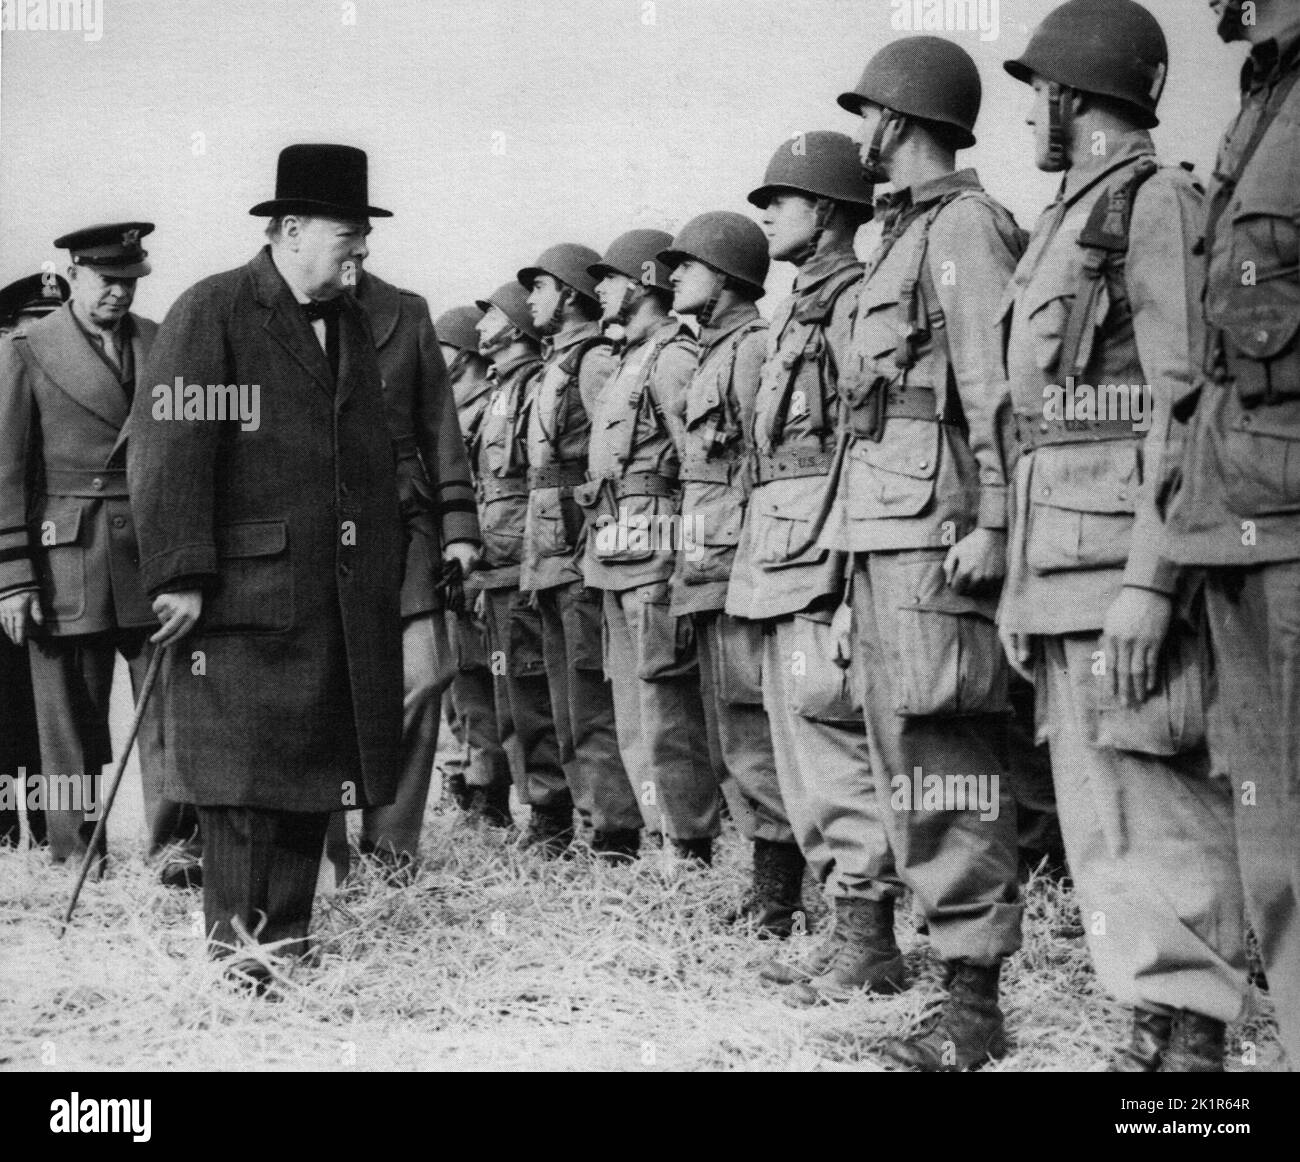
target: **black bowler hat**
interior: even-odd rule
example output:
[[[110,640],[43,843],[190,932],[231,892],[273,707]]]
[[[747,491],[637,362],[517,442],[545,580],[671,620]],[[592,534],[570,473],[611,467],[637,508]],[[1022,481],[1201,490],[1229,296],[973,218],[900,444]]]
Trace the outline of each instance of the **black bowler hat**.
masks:
[[[348,146],[331,144],[294,144],[282,150],[278,160],[275,198],[258,204],[249,211],[252,216],[273,217],[289,213],[315,214],[350,220],[392,216],[390,211],[368,205],[367,156],[363,150]]]
[[[69,297],[70,289],[66,280],[55,274],[36,273],[17,280],[0,290],[0,326],[11,326],[22,314],[43,315],[55,310]]]
[[[73,264],[91,267],[113,277],[122,278],[135,278],[148,275],[152,269],[146,261],[147,253],[142,247],[140,239],[154,231],[154,224],[147,222],[123,222],[95,226],[65,234],[53,242],[56,248],[70,250]]]

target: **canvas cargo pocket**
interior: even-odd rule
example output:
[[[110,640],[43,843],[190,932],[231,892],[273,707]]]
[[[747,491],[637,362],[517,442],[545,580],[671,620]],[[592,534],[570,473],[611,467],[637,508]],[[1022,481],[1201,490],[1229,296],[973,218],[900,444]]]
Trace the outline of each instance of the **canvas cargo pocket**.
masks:
[[[639,589],[637,596],[635,624],[631,626],[637,659],[637,677],[646,681],[674,678],[698,672],[693,624],[689,616],[673,616],[670,611],[669,586],[664,582]]]
[[[917,516],[928,506],[933,496],[940,452],[940,424],[908,417],[887,419],[883,440],[856,440],[848,450],[844,468],[847,484],[845,490],[847,515],[850,521],[859,521]]]
[[[456,671],[463,673],[486,669],[488,665],[488,652],[484,628],[473,615],[448,612],[447,616],[455,647]]]
[[[1227,470],[1223,476],[1225,493],[1234,513],[1246,517],[1300,511],[1300,402],[1288,402],[1280,405],[1264,406],[1242,413],[1228,426],[1224,438],[1224,459]]]
[[[604,670],[602,612],[603,596],[601,591],[575,583],[563,590],[559,597],[561,619],[569,663],[576,669],[587,671],[600,671]]]
[[[286,522],[278,520],[242,522],[218,527],[215,532],[219,577],[216,589],[204,604],[202,627],[205,632],[274,632],[287,630],[293,621],[293,574],[288,552]]]
[[[49,612],[54,620],[74,620],[84,615],[86,604],[85,566],[85,550],[81,544],[82,504],[57,511],[46,511],[40,522],[30,529],[30,544],[42,547],[34,553],[41,588],[42,600],[50,602]]]
[[[1159,683],[1154,693],[1137,707],[1126,706],[1110,696],[1103,677],[1095,677],[1094,745],[1143,754],[1168,757],[1199,749],[1206,742],[1206,715],[1204,693],[1203,644],[1198,634],[1179,619],[1175,619],[1159,660]]]
[[[571,519],[567,519],[560,487],[548,487],[532,490],[529,496],[529,522],[528,537],[535,552],[541,556],[571,556],[577,543],[576,535],[570,536]],[[575,519],[580,523],[580,511],[570,498],[567,502],[579,515]]]
[[[687,484],[690,509],[682,517],[682,541],[680,554],[680,575],[684,584],[695,585],[728,581],[745,516],[745,499],[740,490],[726,484]]]
[[[732,704],[761,705],[763,700],[761,679],[763,648],[763,624],[718,613],[716,625],[718,648],[717,672],[720,699]]]
[[[810,537],[827,483],[826,476],[811,476],[777,481],[763,485],[750,497],[750,519],[753,523],[752,536],[755,563],[766,571],[817,564],[825,560],[829,551],[812,544],[805,553],[792,557],[791,550],[800,546]]]
[[[802,717],[825,722],[863,724],[862,704],[852,681],[843,629],[835,621],[833,610],[805,611],[794,615],[789,626],[788,657],[782,660],[791,667],[787,684],[791,709]]]
[[[598,560],[615,564],[643,562],[655,556],[655,538],[662,536],[660,504],[653,496],[629,495],[616,500],[615,483],[607,478],[578,485],[574,490],[574,500],[584,514],[587,524],[587,534]],[[664,504],[662,517],[672,517],[671,507]]]
[[[1010,709],[1007,695],[1008,667],[994,621],[995,602],[958,595],[945,586],[935,593],[915,596],[896,610],[895,713],[905,717],[950,717],[1004,713]]]
[[[1136,439],[1044,447],[1035,452],[1029,484],[1030,500],[1027,558],[1030,568],[1038,574],[1094,568],[1121,567],[1128,561],[1136,501],[1141,483],[1140,448]]]
[[[508,674],[515,678],[533,677],[545,674],[542,639],[543,633],[540,611],[531,604],[529,594],[516,591],[510,595],[508,618],[508,652],[505,662]]]
[[[482,491],[480,502],[480,521],[484,562],[487,567],[496,568],[519,564],[522,558],[522,547],[528,500],[528,489],[522,478],[517,483],[499,478],[492,478],[490,489]]]

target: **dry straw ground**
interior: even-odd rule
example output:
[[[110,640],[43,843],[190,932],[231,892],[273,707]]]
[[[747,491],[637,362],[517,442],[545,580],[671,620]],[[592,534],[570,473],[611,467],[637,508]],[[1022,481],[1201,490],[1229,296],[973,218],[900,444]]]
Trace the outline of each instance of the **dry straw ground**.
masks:
[[[873,1041],[911,1026],[938,997],[938,966],[925,940],[900,923],[914,988],[897,998],[860,1000],[830,1009],[799,1011],[782,1004],[782,989],[759,983],[755,970],[773,946],[720,925],[719,914],[743,892],[748,846],[729,832],[713,870],[693,870],[652,853],[634,866],[611,868],[583,858],[551,864],[515,848],[506,834],[471,823],[446,802],[431,805],[425,839],[429,856],[414,885],[396,889],[365,869],[354,886],[318,902],[319,963],[293,971],[279,1004],[255,999],[222,982],[204,954],[196,916],[201,896],[164,890],[135,855],[119,859],[109,879],[87,886],[73,930],[56,942],[57,921],[74,877],[36,852],[0,851],[0,1068],[11,1070],[516,1070],[874,1070]],[[1007,968],[1005,1002],[1015,1050],[993,1069],[1009,1071],[1097,1070],[1124,1029],[1124,1015],[1101,995],[1086,958],[1071,897],[1038,878],[1028,887],[1025,946]],[[1272,1069],[1278,1054],[1268,1021],[1258,1014],[1232,1031],[1233,1068],[1240,1068],[1243,1041],[1257,1045],[1255,1069]]]

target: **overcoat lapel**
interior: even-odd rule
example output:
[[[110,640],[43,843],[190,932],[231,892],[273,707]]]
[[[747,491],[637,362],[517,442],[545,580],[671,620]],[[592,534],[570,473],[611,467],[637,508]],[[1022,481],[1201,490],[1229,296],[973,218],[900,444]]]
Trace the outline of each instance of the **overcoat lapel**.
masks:
[[[271,259],[269,248],[265,248],[249,263],[256,301],[267,311],[263,327],[311,376],[318,386],[332,398],[335,393],[327,357],[309,323]]]

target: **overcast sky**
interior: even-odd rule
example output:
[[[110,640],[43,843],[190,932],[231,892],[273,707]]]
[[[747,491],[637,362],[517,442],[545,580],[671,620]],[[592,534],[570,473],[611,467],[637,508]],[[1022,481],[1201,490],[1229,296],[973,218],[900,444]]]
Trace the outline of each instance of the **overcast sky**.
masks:
[[[752,211],[745,201],[775,149],[795,131],[855,128],[834,97],[854,85],[867,58],[901,32],[893,0],[222,0],[102,0],[102,33],[14,31],[0,39],[0,285],[65,257],[50,246],[62,232],[103,221],[143,217],[159,225],[147,244],[156,273],[141,282],[136,309],[159,319],[180,291],[203,276],[247,262],[261,243],[262,220],[247,216],[249,206],[273,195],[277,152],[295,141],[335,141],[361,146],[371,155],[371,202],[396,214],[375,224],[369,265],[376,273],[427,296],[434,311],[487,294],[553,241],[576,240],[603,249],[620,231],[636,226],[675,227],[707,209]],[[986,28],[947,33],[976,57],[986,86],[979,147],[960,157],[978,167],[987,187],[1028,227],[1053,193],[1055,180],[1033,169],[1024,119],[1028,90],[1003,73],[1001,61],[1022,51],[1031,28],[1055,5],[1045,0],[982,0]],[[1172,65],[1156,141],[1168,161],[1192,160],[1207,174],[1219,136],[1235,109],[1240,47],[1219,44],[1206,0],[1148,0],[1171,41]],[[788,286],[789,267],[776,270],[769,289]]]

